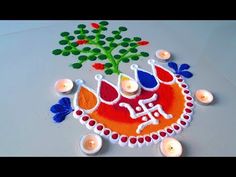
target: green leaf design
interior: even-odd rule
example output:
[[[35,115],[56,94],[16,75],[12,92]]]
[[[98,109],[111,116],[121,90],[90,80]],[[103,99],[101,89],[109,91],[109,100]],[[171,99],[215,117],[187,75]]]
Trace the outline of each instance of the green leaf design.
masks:
[[[112,37],[107,37],[106,40],[109,41],[113,41],[115,39]]]
[[[132,40],[129,38],[124,38],[123,40],[124,42],[128,42]]]
[[[110,63],[105,63],[105,67],[108,68],[112,67],[113,65]]]
[[[121,55],[114,55],[115,60],[116,59],[120,59],[121,57]]]
[[[101,27],[102,32],[103,31],[106,31],[108,29],[105,27]]]
[[[127,28],[122,26],[118,28],[120,29],[118,30],[123,31],[127,31]]]
[[[95,53],[100,53],[102,51],[100,50],[101,49],[95,48],[91,50]]]
[[[123,37],[120,35],[115,35],[115,37],[113,38],[117,39],[121,39]]]
[[[114,72],[113,71],[112,69],[106,69],[105,72],[105,74],[110,75]]]
[[[88,47],[84,47],[82,50],[86,52],[87,52],[92,48]]]
[[[105,37],[105,35],[101,34],[97,36],[101,39],[104,39]]]
[[[103,54],[102,54],[97,57],[101,60],[103,60],[107,59],[107,56]]]
[[[93,35],[89,35],[87,38],[91,40],[96,38],[95,37],[94,35]]]
[[[136,56],[132,56],[131,59],[134,60],[138,60],[139,58],[139,57],[135,55]]]
[[[121,45],[123,47],[128,47],[130,45],[126,42],[122,42]]]
[[[62,54],[63,56],[67,56],[71,54],[70,53],[69,51],[63,51]]]
[[[77,50],[73,50],[70,52],[74,55],[79,55],[80,53],[81,52]]]
[[[69,41],[70,40],[74,40],[76,38],[73,36],[68,36]]]
[[[87,58],[91,61],[95,61],[97,57],[95,55],[91,55]]]
[[[62,50],[60,49],[56,49],[51,52],[55,55],[60,55],[62,52]]]
[[[71,46],[67,46],[63,48],[66,50],[71,50],[73,48]]]
[[[107,51],[111,50],[110,49],[110,47],[106,46],[103,48]]]
[[[120,49],[122,50],[119,50],[119,53],[123,54],[127,52],[128,51],[124,49]]]
[[[60,43],[58,44],[62,45],[66,45],[68,42],[67,40],[62,40],[58,42]]]
[[[123,57],[122,62],[127,63],[130,61],[128,58],[124,58]]]
[[[100,31],[95,29],[91,31],[94,33],[98,33]]]
[[[74,34],[80,34],[80,30],[76,30],[75,29]]]
[[[135,48],[130,48],[129,52],[130,51],[132,53],[136,53],[138,50]]]
[[[138,45],[135,43],[130,43],[131,48],[132,47],[136,47]]]
[[[113,47],[114,48],[118,46],[118,44],[116,43],[112,43],[111,42],[110,47]]]
[[[141,52],[141,55],[144,57],[148,57],[149,55],[149,53],[145,52]]]
[[[98,42],[99,45],[104,45],[105,43],[106,42],[101,40],[99,41]]]
[[[72,45],[70,46],[76,47],[79,45],[75,42],[74,42],[70,44]]]
[[[141,38],[139,37],[134,37],[134,39],[133,37],[134,41],[141,41]]]
[[[87,30],[83,30],[84,35],[85,34],[88,34],[90,32]]]
[[[81,61],[83,61],[87,60],[88,57],[86,55],[82,55],[77,58]]]
[[[76,69],[78,69],[82,67],[82,64],[80,63],[73,63],[71,66]]]
[[[117,35],[121,33],[118,31],[112,31],[112,35],[113,34]]]
[[[69,32],[62,32],[60,35],[63,37],[70,35],[69,34]]]
[[[106,21],[102,21],[98,24],[104,25],[102,26],[107,26],[109,23]]]
[[[84,39],[85,37],[85,35],[79,35],[78,34],[77,39]]]
[[[77,27],[81,29],[87,28],[86,27],[86,25],[82,24],[79,24]]]

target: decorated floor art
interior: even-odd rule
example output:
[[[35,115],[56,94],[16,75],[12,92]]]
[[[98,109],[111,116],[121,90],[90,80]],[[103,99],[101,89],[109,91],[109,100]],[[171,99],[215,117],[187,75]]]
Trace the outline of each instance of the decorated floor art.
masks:
[[[99,23],[90,23],[92,31],[90,32],[86,29],[86,25],[80,23],[72,36],[69,32],[60,33],[63,39],[58,43],[65,46],[63,49],[57,49],[53,50],[53,54],[66,56],[73,55],[77,61],[71,64],[71,68],[83,70],[83,63],[89,60],[93,61],[91,67],[97,70],[104,70],[105,76],[99,73],[94,76],[94,81],[97,82],[97,88],[93,89],[86,86],[86,80],[84,81],[79,79],[74,82],[79,86],[72,101],[67,97],[61,98],[58,103],[52,106],[50,110],[54,113],[53,120],[56,122],[62,122],[68,114],[72,113],[74,118],[78,119],[81,124],[85,126],[90,130],[110,140],[111,143],[116,143],[121,146],[140,147],[147,145],[156,144],[166,137],[179,133],[188,126],[192,118],[194,103],[188,86],[184,79],[192,77],[192,73],[187,70],[191,67],[187,64],[183,64],[179,66],[174,62],[168,62],[168,68],[159,65],[157,59],[145,59],[150,55],[144,51],[138,51],[139,48],[147,46],[149,42],[138,37],[129,38],[121,36],[128,29],[125,27],[120,27],[116,30],[111,32],[111,36],[107,36],[103,33],[107,30],[108,22],[102,21]],[[130,68],[133,72],[133,75],[128,75],[120,70],[119,65],[122,62],[129,64]],[[144,63],[150,67],[151,72],[144,70],[142,66],[137,65],[134,60],[146,60]],[[106,80],[112,74],[117,74],[117,82],[112,83]],[[99,60],[102,62],[95,62]]]

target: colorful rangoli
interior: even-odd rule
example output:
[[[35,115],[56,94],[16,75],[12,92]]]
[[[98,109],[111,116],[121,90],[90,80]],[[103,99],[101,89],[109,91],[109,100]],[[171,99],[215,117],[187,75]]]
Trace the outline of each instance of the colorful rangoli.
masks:
[[[97,83],[97,88],[95,91],[87,86],[85,81],[79,79],[75,81],[78,87],[73,100],[73,109],[69,98],[65,97],[59,100],[58,104],[52,105],[51,110],[56,115],[52,118],[57,122],[62,122],[67,114],[73,112],[73,116],[89,129],[102,136],[109,139],[113,143],[117,143],[122,146],[140,147],[157,143],[167,136],[171,136],[182,131],[182,129],[188,126],[193,112],[193,98],[184,79],[192,77],[192,73],[187,70],[191,67],[187,64],[183,64],[179,66],[173,62],[169,62],[167,65],[175,71],[173,72],[158,64],[156,60],[152,59],[148,59],[146,63],[150,66],[152,72],[146,71],[136,64],[131,64],[130,67],[134,74],[132,77],[119,70],[119,63],[124,62],[128,63],[131,60],[136,60],[142,57],[147,57],[148,53],[144,52],[138,53],[137,47],[141,45],[147,45],[148,41],[142,41],[140,37],[128,38],[122,38],[121,32],[128,30],[124,27],[120,27],[116,32],[112,32],[113,36],[106,37],[102,32],[107,29],[108,22],[103,21],[98,24],[93,22],[91,25],[96,31],[92,31],[96,35],[88,35],[89,31],[85,29],[86,25],[78,25],[78,30],[73,31],[77,36],[77,40],[66,31],[61,34],[64,38],[60,44],[67,45],[64,49],[57,49],[52,52],[57,55],[61,54],[65,56],[70,54],[79,55],[77,63],[72,64],[72,68],[81,68],[83,63],[88,60],[93,61],[97,59],[109,61],[105,64],[101,63],[93,63],[92,67],[99,70],[105,70],[105,74],[117,74],[117,84],[113,84],[105,79],[104,75],[98,74],[94,76]],[[128,81],[132,81],[138,84],[138,90],[133,94],[129,94],[123,90],[123,84]],[[115,54],[112,52],[120,46],[124,48],[117,50],[120,54]],[[77,48],[87,44],[95,48],[85,47],[82,49]]]

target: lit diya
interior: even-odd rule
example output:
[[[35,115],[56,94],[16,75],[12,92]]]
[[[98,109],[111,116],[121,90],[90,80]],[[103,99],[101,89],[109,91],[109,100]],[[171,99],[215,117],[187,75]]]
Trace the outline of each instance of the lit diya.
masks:
[[[56,80],[55,87],[55,88],[57,92],[63,94],[67,94],[71,92],[74,86],[73,81],[69,79],[62,79],[57,81]]]
[[[80,143],[80,147],[83,152],[87,154],[94,154],[96,153],[101,149],[102,145],[102,139],[99,135],[95,134],[87,134],[89,135],[84,135],[81,140]]]
[[[160,144],[160,149],[162,154],[167,157],[180,157],[182,154],[182,146],[180,142],[174,138],[170,137],[163,139],[161,143]]]
[[[166,62],[170,60],[171,55],[169,51],[161,49],[162,50],[157,50],[156,53],[156,57],[160,60],[158,61]]]
[[[133,80],[129,80],[131,79],[122,81],[121,86],[122,91],[128,95],[133,95],[137,94],[137,93],[139,90],[139,86],[137,82]]]
[[[195,97],[198,102],[198,103],[202,104],[207,105],[211,103],[212,103],[212,102],[214,98],[213,94],[209,91],[208,90],[200,89],[201,90],[197,90],[195,94]]]

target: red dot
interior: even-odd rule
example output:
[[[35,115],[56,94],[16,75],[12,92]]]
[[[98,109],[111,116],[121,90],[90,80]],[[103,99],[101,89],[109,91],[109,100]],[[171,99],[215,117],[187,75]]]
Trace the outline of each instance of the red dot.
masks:
[[[130,142],[133,144],[135,144],[137,140],[134,136],[133,138],[130,138]]]
[[[187,108],[184,110],[188,113],[191,113],[192,111],[192,110]]]
[[[182,84],[182,87],[185,88],[188,86],[186,84]]]
[[[176,75],[177,79],[178,78],[182,77],[180,75]]]
[[[118,138],[118,134],[116,133],[112,135],[112,137],[113,139],[117,139]]]
[[[84,121],[86,121],[90,118],[88,116],[84,116],[82,119]]]
[[[158,135],[154,134],[152,136],[153,139],[157,140],[158,139]]]
[[[141,143],[145,142],[144,141],[144,138],[140,137],[139,139],[138,137],[138,142]]]
[[[179,130],[180,127],[176,125],[174,125],[174,128],[175,130]]]
[[[166,135],[166,133],[164,132],[160,132],[160,135],[163,137],[167,136]]]
[[[150,136],[146,136],[145,139],[147,142],[151,142],[151,140]]]
[[[128,138],[129,137],[123,136],[121,139],[122,142],[127,142]]]
[[[94,126],[95,125],[95,121],[93,120],[92,119],[89,123],[90,126]]]
[[[98,125],[97,128],[98,130],[102,130],[103,128],[103,126],[102,125]]]
[[[184,117],[184,119],[188,120],[189,118],[189,116],[187,115],[182,116]]]
[[[168,128],[167,131],[168,133],[172,133],[173,131],[173,130]]]
[[[182,82],[184,80],[182,79],[178,79],[179,82]]]
[[[179,122],[183,125],[186,125],[186,122],[183,121]]]
[[[106,135],[110,134],[110,130],[105,130],[104,133]]]
[[[188,101],[187,106],[192,107],[193,105],[190,101],[189,103]]]
[[[187,100],[192,100],[192,97],[189,97],[188,95]]]
[[[76,113],[77,115],[81,115],[82,113],[82,111],[81,110],[77,110]]]
[[[189,92],[190,94],[189,90],[184,90],[184,93],[188,94]]]

